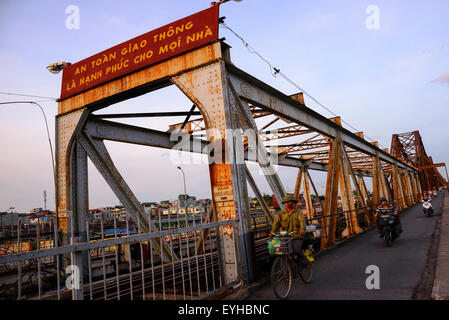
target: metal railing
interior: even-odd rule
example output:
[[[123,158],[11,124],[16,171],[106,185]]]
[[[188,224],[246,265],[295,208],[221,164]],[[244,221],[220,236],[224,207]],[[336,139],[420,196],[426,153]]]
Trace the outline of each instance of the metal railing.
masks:
[[[306,219],[306,224],[315,223],[321,223],[323,227],[321,231],[321,237],[316,240],[316,249],[321,250],[336,243],[352,237],[376,225],[374,215],[377,205],[362,207],[357,205],[355,210],[349,210],[343,211],[340,206],[337,212],[330,215],[319,214],[317,208],[313,209],[314,216],[310,218]],[[267,237],[271,230],[271,225],[263,214],[252,215],[252,224],[255,241],[255,254],[257,260],[269,259],[266,244]],[[404,199],[406,203],[416,204],[413,196],[406,196],[406,197],[394,200],[393,205],[398,208],[398,202]],[[333,218],[337,219],[333,231],[331,231],[329,222]],[[352,230],[352,226],[356,226],[357,230]],[[334,235],[330,234],[335,231]]]
[[[129,299],[150,299],[155,300],[178,299],[203,299],[221,292],[239,283],[240,279],[225,284],[220,251],[220,228],[230,227],[236,235],[236,220],[217,222],[211,222],[203,215],[147,215],[149,224],[154,224],[158,230],[143,234],[139,229],[140,223],[130,220],[127,215],[124,220],[114,219],[108,222],[86,223],[87,236],[85,242],[71,242],[67,245],[61,245],[61,240],[54,221],[49,221],[47,226],[38,225],[34,230],[24,230],[20,224],[3,235],[2,247],[4,251],[0,258],[0,299],[86,299],[90,300]],[[316,246],[318,250],[353,236],[375,225],[374,215],[375,207],[358,207],[353,210],[344,211],[340,208],[332,215],[320,215],[318,210],[314,208],[312,217],[305,221],[309,223],[322,223],[321,238],[317,239]],[[271,226],[262,210],[251,213],[251,227],[254,237],[254,253],[256,262],[267,258],[266,238],[271,230]],[[166,243],[178,259],[167,259],[161,254],[159,248]],[[81,261],[74,266],[79,268],[79,279],[75,278],[74,269],[66,269],[74,260],[76,254]],[[237,239],[234,239],[235,262],[238,266],[238,252]],[[403,200],[407,203],[414,203],[413,198],[407,197],[395,201]],[[74,280],[79,281],[79,287],[70,286]],[[335,223],[331,231],[329,222],[333,218]]]
[[[15,233],[17,250],[0,256],[0,285],[0,299],[88,299],[92,300],[127,299],[151,299],[155,300],[178,299],[201,299],[218,293],[237,283],[224,283],[223,271],[221,267],[219,247],[220,229],[226,226],[236,234],[236,220],[209,223],[203,216],[189,215],[160,215],[154,216],[148,215],[148,220],[158,228],[155,232],[143,233],[137,228],[141,224],[127,219],[120,224],[126,228],[119,230],[117,218],[113,218],[113,233],[105,233],[104,223],[100,220],[100,231],[86,221],[87,241],[78,243],[71,240],[70,245],[62,245],[56,228],[47,247],[33,244],[31,250],[22,252],[20,248],[22,243],[31,239],[21,237],[20,225]],[[159,251],[164,242],[178,259],[168,259]],[[72,267],[73,258],[77,253],[81,262]],[[41,237],[40,231],[36,230],[36,238]],[[239,257],[236,251],[234,256]]]

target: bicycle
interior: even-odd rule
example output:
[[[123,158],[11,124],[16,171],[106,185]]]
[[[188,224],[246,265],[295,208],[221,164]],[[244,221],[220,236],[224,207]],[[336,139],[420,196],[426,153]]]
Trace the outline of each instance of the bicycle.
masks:
[[[307,258],[308,262],[307,264],[301,263],[298,264],[295,259],[293,249],[293,240],[292,235],[299,233],[295,230],[288,235],[286,231],[282,231],[278,234],[272,234],[277,238],[269,241],[269,253],[272,254],[277,255],[273,263],[271,271],[271,281],[274,293],[279,299],[283,300],[287,299],[290,293],[294,276],[293,268],[297,267],[296,273],[297,273],[305,284],[307,284],[311,282],[313,274],[312,267],[312,262],[314,261],[312,245],[306,244],[307,240],[311,240],[310,233],[314,232],[318,229],[317,225],[307,225],[307,233],[309,234],[309,238],[305,238],[305,249],[303,248],[303,255]],[[270,249],[270,243],[274,244]]]

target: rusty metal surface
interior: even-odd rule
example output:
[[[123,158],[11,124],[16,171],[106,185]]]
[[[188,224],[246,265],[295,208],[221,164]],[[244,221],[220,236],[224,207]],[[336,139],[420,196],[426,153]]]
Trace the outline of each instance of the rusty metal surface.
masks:
[[[210,182],[215,212],[213,219],[220,221],[237,221],[239,225],[224,224],[219,226],[217,232],[220,263],[224,285],[246,277],[245,272],[251,270],[248,248],[243,237],[249,234],[245,220],[248,212],[247,178],[262,204],[263,197],[244,164],[231,163],[227,153],[236,147],[227,145],[229,129],[252,129],[262,137],[261,142],[290,137],[294,142],[278,147],[279,164],[300,168],[295,193],[298,197],[302,184],[305,192],[307,215],[322,221],[326,231],[321,247],[329,246],[344,237],[351,237],[374,222],[372,211],[381,196],[385,196],[391,201],[398,201],[400,207],[404,208],[419,200],[420,185],[415,165],[391,155],[377,143],[370,143],[365,140],[363,133],[353,133],[342,127],[340,117],[328,119],[305,107],[301,95],[289,96],[283,94],[222,60],[222,42],[211,44],[129,74],[59,102],[58,152],[59,198],[61,205],[57,207],[62,213],[70,209],[69,192],[71,182],[67,164],[71,138],[76,129],[72,126],[78,122],[84,126],[84,134],[100,143],[104,140],[110,140],[169,148],[174,144],[167,139],[171,131],[184,126],[188,133],[206,130],[206,139],[203,143],[208,147]],[[85,125],[76,110],[94,110],[150,91],[172,83],[181,90],[201,113],[202,118],[172,125],[166,133],[92,118]],[[115,168],[107,155],[108,161],[97,161],[97,166],[113,190],[122,189],[120,198],[130,212],[144,212],[121,176],[107,173]],[[321,216],[317,218],[311,196],[311,187],[316,192],[309,170],[327,171],[326,192]],[[277,199],[281,199],[285,191],[280,179],[275,175],[265,175]],[[373,197],[371,200],[362,176],[373,175]],[[273,116],[260,132],[254,119]],[[277,132],[266,129],[275,123],[283,122],[288,123]],[[260,152],[263,160],[269,157],[263,144]],[[211,148],[224,149],[226,154],[210,153]],[[358,207],[355,203],[351,182],[356,187]],[[271,217],[268,206],[263,206],[266,216]],[[358,217],[362,210],[364,214],[363,222]],[[343,227],[339,222],[342,218],[347,222]],[[204,149],[187,151],[204,153]]]
[[[423,190],[428,190],[437,189],[444,186],[449,187],[449,182],[444,179],[437,169],[437,167],[445,166],[445,163],[437,164],[433,163],[432,157],[428,156],[424,147],[419,131],[410,132],[399,134],[394,134],[392,137],[391,150],[391,154],[402,161],[407,162],[419,168],[419,176]]]
[[[123,77],[104,84],[66,99],[59,101],[58,106],[58,114],[64,114],[71,111],[76,110],[103,99],[109,98],[120,93],[175,75],[184,71],[196,68],[221,58],[221,49],[219,41],[182,55],[145,68]]]
[[[57,214],[59,226],[62,230],[67,231],[67,211],[70,210],[70,193],[69,189],[70,183],[70,169],[68,164],[70,156],[68,152],[72,138],[79,124],[85,110],[81,108],[80,110],[56,117],[56,177],[57,181],[56,186],[56,190]]]
[[[218,26],[219,6],[215,6],[149,32],[94,55],[72,65],[67,65],[63,71],[61,94],[61,99],[69,97],[114,79],[118,78],[142,68],[151,65],[212,42],[218,39]]]
[[[220,147],[225,146],[227,124],[225,111],[226,107],[227,99],[224,93],[225,87],[223,75],[224,69],[222,63],[218,62],[201,68],[184,73],[172,79],[176,86],[196,105],[203,115],[206,129],[214,129],[207,131],[207,140],[212,143],[219,143]],[[216,210],[216,216],[219,221],[231,220],[236,218],[235,202],[234,195],[233,182],[230,164],[223,161],[220,163],[216,162],[209,165],[210,178],[212,190],[212,197]],[[224,226],[219,229],[219,233],[221,240],[223,256],[222,257],[225,279],[225,283],[231,282],[237,279],[238,273],[235,256],[235,252],[232,249],[234,245],[236,235],[231,228]]]

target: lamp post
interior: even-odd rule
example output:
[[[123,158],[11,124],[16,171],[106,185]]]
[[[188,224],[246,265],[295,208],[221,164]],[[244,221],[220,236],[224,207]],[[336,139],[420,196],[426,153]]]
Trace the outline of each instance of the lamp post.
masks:
[[[217,2],[213,2],[214,4],[219,5],[223,4],[232,0],[221,0]],[[242,0],[234,0],[232,1],[239,2],[244,1]]]
[[[187,198],[186,187],[185,174],[181,167],[178,166],[177,168],[181,171],[183,175],[184,189],[184,198],[185,204],[186,214],[187,212]]]

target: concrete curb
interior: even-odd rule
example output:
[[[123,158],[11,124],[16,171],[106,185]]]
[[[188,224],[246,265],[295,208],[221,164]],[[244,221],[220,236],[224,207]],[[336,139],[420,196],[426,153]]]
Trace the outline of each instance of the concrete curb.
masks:
[[[440,236],[437,258],[435,276],[432,290],[431,299],[436,300],[449,300],[449,196],[446,192],[443,206],[441,215]]]

